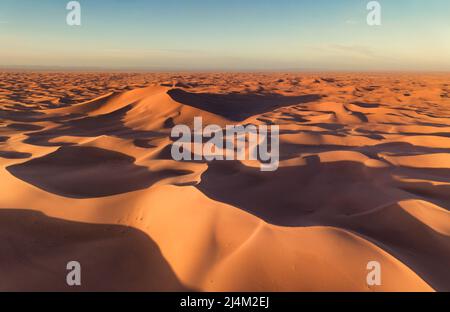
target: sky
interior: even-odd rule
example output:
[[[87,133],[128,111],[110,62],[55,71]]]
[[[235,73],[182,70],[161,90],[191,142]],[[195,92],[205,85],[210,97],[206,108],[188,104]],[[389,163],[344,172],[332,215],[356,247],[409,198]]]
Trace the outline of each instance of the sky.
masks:
[[[226,71],[275,70],[424,71],[450,71],[450,0],[380,0],[382,26],[369,26],[366,21],[368,0],[142,0],[81,0],[81,26],[69,26],[66,22],[68,0],[0,0],[0,66],[85,67],[97,67],[115,69],[170,70],[221,70]]]

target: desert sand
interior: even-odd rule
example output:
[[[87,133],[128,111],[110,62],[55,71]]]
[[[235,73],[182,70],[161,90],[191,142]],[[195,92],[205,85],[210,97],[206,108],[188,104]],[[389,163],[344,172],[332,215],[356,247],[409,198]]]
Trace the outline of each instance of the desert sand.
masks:
[[[23,73],[0,72],[0,291],[337,291],[450,291],[450,74],[379,73],[375,74],[339,73],[152,73],[143,74],[107,73]],[[276,172],[262,172],[252,161],[174,161],[170,154],[172,126],[178,124],[192,125],[195,116],[202,116],[204,123],[280,125],[280,166]],[[82,265],[82,285],[71,289],[66,283],[66,263],[75,260]],[[376,260],[382,265],[382,286],[368,286],[366,264]]]

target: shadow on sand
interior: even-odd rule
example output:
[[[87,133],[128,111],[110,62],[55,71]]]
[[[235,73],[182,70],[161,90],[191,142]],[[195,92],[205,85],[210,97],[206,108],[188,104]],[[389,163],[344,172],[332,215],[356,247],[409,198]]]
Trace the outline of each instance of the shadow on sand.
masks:
[[[62,196],[74,198],[93,198],[114,195],[144,189],[163,179],[192,173],[190,171],[174,170],[167,169],[156,172],[151,172],[145,167],[136,165],[134,158],[122,153],[94,147],[63,146],[56,151],[42,157],[33,159],[21,164],[10,166],[6,168],[13,176],[44,190]]]
[[[0,261],[0,291],[188,291],[178,279],[155,242],[143,232],[134,228],[118,225],[104,225],[67,221],[46,216],[42,213],[29,210],[2,210],[0,212],[0,248],[1,252]],[[66,276],[68,272],[66,266],[69,261],[78,261],[81,266],[81,287],[69,287],[66,283]]]
[[[180,89],[173,89],[167,92],[175,101],[199,109],[213,113],[237,122],[242,121],[252,116],[271,111],[278,108],[316,101],[320,100],[321,96],[316,94],[297,96],[285,96],[273,94],[223,94],[201,93],[190,93]]]

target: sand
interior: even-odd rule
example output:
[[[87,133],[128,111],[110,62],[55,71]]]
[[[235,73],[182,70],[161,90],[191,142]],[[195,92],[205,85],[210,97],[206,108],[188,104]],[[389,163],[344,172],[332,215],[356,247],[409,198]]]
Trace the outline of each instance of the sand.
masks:
[[[450,81],[450,74],[268,73],[155,73],[151,74],[73,73],[23,73],[4,72],[0,77],[0,291],[352,291],[450,291]],[[201,116],[205,124],[280,125],[280,168],[273,172],[262,172],[252,161],[174,161],[171,157],[170,129],[177,124],[192,125],[195,116]],[[79,260],[82,268],[82,286],[70,288],[66,283],[66,263]],[[382,285],[367,286],[367,264],[378,260],[382,269]]]

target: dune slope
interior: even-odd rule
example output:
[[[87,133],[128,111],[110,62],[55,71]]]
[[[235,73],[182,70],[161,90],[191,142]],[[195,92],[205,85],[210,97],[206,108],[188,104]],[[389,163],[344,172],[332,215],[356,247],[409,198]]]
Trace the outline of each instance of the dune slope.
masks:
[[[22,74],[3,73],[0,97],[0,291],[35,290],[84,290],[167,291],[188,290],[211,291],[450,291],[450,161],[450,107],[448,75],[331,74],[126,74],[111,80],[108,74]],[[194,117],[202,116],[204,125],[216,124],[222,127],[235,124],[280,125],[280,167],[275,172],[261,172],[255,161],[176,161],[171,158],[171,128],[182,123],[192,128]],[[83,284],[78,289],[65,285],[66,262],[78,260],[82,264]],[[367,263],[378,260],[382,269],[382,285],[367,285]],[[71,84],[72,79],[84,79],[87,85]],[[48,79],[53,88],[38,89]],[[19,88],[6,82],[16,81]]]

